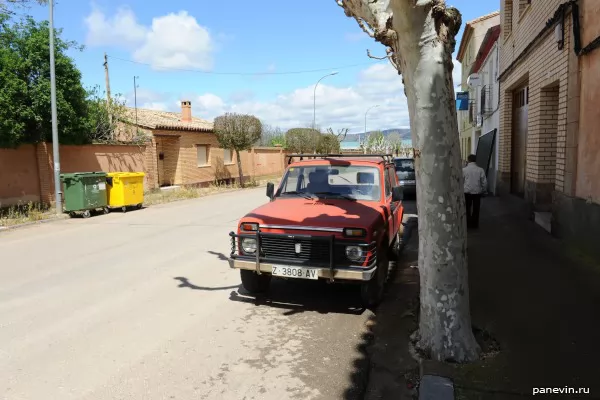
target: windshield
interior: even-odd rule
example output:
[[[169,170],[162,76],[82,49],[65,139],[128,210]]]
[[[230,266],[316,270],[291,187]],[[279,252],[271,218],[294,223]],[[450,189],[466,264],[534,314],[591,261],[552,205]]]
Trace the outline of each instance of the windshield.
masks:
[[[286,197],[299,196],[309,198],[339,198],[351,200],[379,201],[381,197],[380,173],[378,168],[369,166],[336,166],[326,164],[301,167],[289,167],[281,183],[280,189],[277,194],[278,197]]]

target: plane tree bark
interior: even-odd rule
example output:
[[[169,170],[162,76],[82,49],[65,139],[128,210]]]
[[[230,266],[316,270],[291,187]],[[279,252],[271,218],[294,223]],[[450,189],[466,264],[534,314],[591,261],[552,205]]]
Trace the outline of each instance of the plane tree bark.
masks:
[[[477,359],[480,349],[473,335],[470,316],[466,244],[466,219],[458,132],[452,76],[452,56],[455,46],[455,37],[461,25],[461,15],[455,8],[447,7],[443,0],[335,0],[344,9],[346,16],[354,18],[365,33],[386,47],[386,57],[402,76],[409,109],[411,133],[414,147],[417,181],[417,199],[419,223],[420,312],[417,347],[431,358],[441,361],[467,362]]]

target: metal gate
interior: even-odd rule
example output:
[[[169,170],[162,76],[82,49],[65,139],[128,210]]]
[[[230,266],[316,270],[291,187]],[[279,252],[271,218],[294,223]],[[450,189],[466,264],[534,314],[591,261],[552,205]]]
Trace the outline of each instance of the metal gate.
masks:
[[[526,175],[526,159],[527,147],[528,125],[528,108],[529,92],[527,86],[514,92],[513,97],[512,139],[511,164],[511,192],[522,197],[524,196]]]

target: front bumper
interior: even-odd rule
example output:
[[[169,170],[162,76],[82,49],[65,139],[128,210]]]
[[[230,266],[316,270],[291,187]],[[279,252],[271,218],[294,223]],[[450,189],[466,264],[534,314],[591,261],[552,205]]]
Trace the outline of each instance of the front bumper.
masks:
[[[231,252],[228,260],[231,268],[251,270],[261,273],[271,274],[273,266],[298,267],[304,267],[317,270],[319,278],[328,279],[331,283],[335,280],[368,281],[372,279],[377,267],[377,254],[375,242],[368,243],[350,240],[344,240],[331,236],[317,236],[264,233],[260,231],[253,234],[237,234],[230,231],[231,245]],[[358,263],[354,263],[343,257],[345,246],[357,246],[363,248],[363,255]],[[245,238],[251,238],[257,241],[257,251],[253,254],[247,254],[242,251],[240,241]],[[296,243],[301,243],[303,249],[305,245],[310,250],[293,255],[289,250]]]
[[[371,267],[373,268],[360,270],[357,268],[335,268],[332,270],[328,268],[316,268],[310,267],[318,270],[318,275],[320,279],[340,280],[369,281],[375,273],[376,267]],[[252,261],[229,258],[229,264],[231,268],[251,270],[257,271],[256,262]],[[259,265],[259,269],[261,273],[272,273],[272,267],[282,265],[277,263],[261,262]]]

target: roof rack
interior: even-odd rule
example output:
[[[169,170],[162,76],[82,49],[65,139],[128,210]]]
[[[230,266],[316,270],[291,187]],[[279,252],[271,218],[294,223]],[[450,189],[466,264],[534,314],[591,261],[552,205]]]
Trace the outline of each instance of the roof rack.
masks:
[[[385,163],[391,163],[393,160],[393,154],[289,154],[285,156],[288,158],[287,166],[291,163],[292,158],[300,158],[301,162],[305,157],[308,158],[374,158],[381,157]]]

